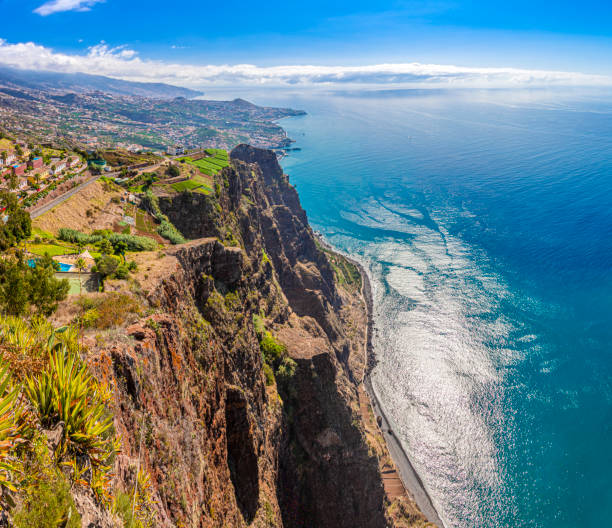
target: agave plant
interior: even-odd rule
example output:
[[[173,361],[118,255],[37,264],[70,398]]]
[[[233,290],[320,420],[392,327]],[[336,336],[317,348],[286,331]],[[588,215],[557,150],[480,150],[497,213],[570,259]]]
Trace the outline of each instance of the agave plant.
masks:
[[[15,469],[11,463],[9,457],[11,450],[16,446],[20,439],[20,435],[23,427],[23,419],[25,412],[24,407],[21,401],[19,386],[13,386],[10,372],[6,366],[0,364],[0,487],[5,487],[13,491],[17,491],[11,481],[11,474]]]
[[[110,504],[111,465],[112,457],[120,451],[120,441],[111,434],[112,418],[106,407],[111,397],[109,390],[90,375],[87,366],[81,362],[77,352],[68,348],[63,343],[50,340],[48,344],[51,348],[48,364],[44,371],[27,379],[25,389],[28,396],[39,415],[41,423],[46,427],[52,427],[60,423],[64,423],[63,434],[56,448],[55,456],[58,462],[70,468],[73,481],[79,484],[88,484],[102,503]]]
[[[23,379],[26,375],[41,372],[48,358],[48,351],[52,349],[59,344],[63,344],[72,352],[76,352],[78,348],[78,330],[74,327],[63,327],[56,330],[44,317],[34,317],[29,322],[20,317],[0,317],[0,352],[16,378]]]
[[[51,426],[63,422],[65,429],[61,447],[88,454],[93,464],[102,462],[97,455],[106,451],[107,441],[103,435],[112,427],[112,416],[108,416],[106,405],[109,399],[109,394],[105,387],[90,375],[86,366],[80,362],[78,355],[63,346],[54,346],[50,356],[48,368],[38,376],[27,379],[26,390],[29,397],[36,408],[44,425]]]

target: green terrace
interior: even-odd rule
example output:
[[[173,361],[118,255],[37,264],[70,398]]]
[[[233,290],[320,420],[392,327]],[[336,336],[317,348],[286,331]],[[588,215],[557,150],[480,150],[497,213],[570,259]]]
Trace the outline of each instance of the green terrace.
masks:
[[[221,149],[208,149],[204,152],[210,156],[194,160],[193,158],[187,156],[179,159],[180,162],[185,162],[198,168],[204,175],[212,176],[218,173],[223,168],[229,166],[229,160],[228,151]]]
[[[201,174],[191,177],[190,179],[172,184],[171,187],[178,192],[188,191],[206,194],[211,194],[213,184],[212,177],[225,167],[229,166],[229,160],[228,151],[221,149],[208,149],[205,151],[208,156],[197,159],[187,156],[179,159],[180,163],[185,163],[197,168]]]

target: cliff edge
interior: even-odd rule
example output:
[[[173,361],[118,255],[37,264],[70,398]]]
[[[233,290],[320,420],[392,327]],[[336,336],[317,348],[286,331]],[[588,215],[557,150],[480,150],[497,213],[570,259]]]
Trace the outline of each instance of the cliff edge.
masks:
[[[85,332],[86,360],[94,374],[112,387],[115,430],[121,435],[123,447],[115,462],[115,485],[129,493],[143,468],[150,477],[147,488],[155,507],[155,527],[265,527],[370,528],[430,526],[403,488],[390,493],[383,483],[383,472],[392,465],[361,384],[366,366],[367,317],[360,274],[352,263],[322,247],[314,237],[296,191],[280,167],[274,153],[242,145],[231,152],[231,163],[215,177],[215,194],[158,192],[159,208],[190,242],[160,252],[138,253],[139,275],[124,292],[142,304],[124,323],[103,332],[90,330]],[[114,526],[93,508],[81,507],[85,527]]]

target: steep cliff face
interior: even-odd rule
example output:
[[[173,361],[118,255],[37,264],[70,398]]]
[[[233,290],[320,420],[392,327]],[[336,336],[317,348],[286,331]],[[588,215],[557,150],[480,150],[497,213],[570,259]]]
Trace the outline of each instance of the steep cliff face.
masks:
[[[384,528],[387,524],[384,491],[376,457],[368,447],[359,418],[359,401],[356,383],[362,377],[365,364],[365,307],[356,285],[339,287],[337,273],[315,240],[296,193],[272,153],[241,145],[231,153],[232,164],[219,175],[216,197],[187,193],[159,197],[161,209],[184,235],[194,240],[160,255],[141,256],[141,294],[149,306],[147,314],[117,334],[103,339],[89,337],[90,364],[115,387],[116,429],[123,435],[124,453],[116,462],[118,484],[129,491],[138,467],[145,467],[152,477],[151,492],[157,501],[158,526],[218,527],[241,526]],[[260,343],[264,334],[283,344],[295,364],[290,372],[278,370],[276,379],[267,374]]]

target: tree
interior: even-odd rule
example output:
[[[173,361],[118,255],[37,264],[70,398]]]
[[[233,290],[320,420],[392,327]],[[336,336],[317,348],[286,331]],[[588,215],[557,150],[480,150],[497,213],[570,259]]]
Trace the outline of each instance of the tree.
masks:
[[[18,243],[22,240],[28,238],[31,234],[31,219],[29,213],[24,210],[19,204],[16,196],[12,193],[0,193],[0,210],[4,208],[4,211],[0,215],[0,251],[4,251]],[[5,223],[2,217],[7,217]]]
[[[119,264],[116,258],[109,255],[104,255],[98,259],[96,265],[96,269],[103,279],[113,274],[116,270]]]
[[[22,255],[0,259],[0,308],[2,312],[9,315],[22,316],[28,314],[31,309],[44,316],[50,316],[57,308],[58,303],[67,297],[70,283],[66,280],[60,280],[55,277],[55,271],[58,266],[48,254],[36,261],[34,269],[25,263]]]
[[[35,268],[29,270],[29,278],[30,302],[39,314],[49,317],[56,310],[59,302],[67,297],[70,288],[68,280],[65,279],[59,280],[55,278],[55,273],[59,265],[47,254],[42,259],[37,260]]]
[[[85,270],[86,266],[86,262],[83,258],[80,257],[76,260],[75,265],[79,272],[79,278],[80,294],[82,294],[82,290],[81,273]]]
[[[171,165],[167,168],[166,173],[167,175],[171,177],[176,177],[180,175],[180,171],[178,167],[175,165]]]
[[[3,312],[9,315],[21,316],[27,313],[29,305],[28,283],[23,264],[19,259],[10,258],[0,259],[0,307]]]
[[[16,145],[16,148],[15,148],[17,156],[22,156],[23,154],[23,150],[20,145]]]
[[[75,265],[75,266],[79,271],[80,272],[84,271],[86,268],[86,263],[84,259],[80,257],[76,260]]]
[[[99,247],[102,254],[106,255],[110,255],[113,251],[113,247],[109,240],[105,238],[99,243]]]
[[[13,173],[12,172],[9,176],[9,187],[11,190],[15,190],[18,186],[18,180],[17,176]]]
[[[124,261],[125,261],[125,252],[127,251],[128,247],[126,242],[122,240],[119,240],[114,243],[114,251],[116,255],[118,255],[122,256]]]

